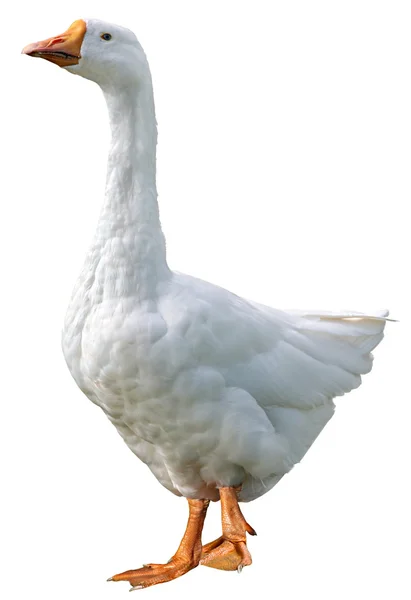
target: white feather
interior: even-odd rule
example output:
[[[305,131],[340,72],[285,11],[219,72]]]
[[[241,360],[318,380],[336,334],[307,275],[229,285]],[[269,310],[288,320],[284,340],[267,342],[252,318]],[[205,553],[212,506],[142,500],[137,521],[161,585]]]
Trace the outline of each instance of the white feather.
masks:
[[[141,46],[129,31],[89,19],[80,63],[68,70],[99,82],[107,101],[112,131],[105,204],[94,240],[68,310],[63,336],[63,349],[69,368],[82,391],[105,412],[132,451],[147,464],[162,485],[177,495],[217,499],[217,487],[242,484],[241,499],[248,502],[266,492],[301,459],[334,412],[333,398],[360,386],[362,374],[369,373],[372,363],[371,350],[382,340],[387,311],[374,314],[281,311],[250,302],[212,284],[170,270],[167,265],[164,240],[158,216],[155,176],[156,129],[150,72]],[[101,45],[100,30],[114,34],[110,44]]]

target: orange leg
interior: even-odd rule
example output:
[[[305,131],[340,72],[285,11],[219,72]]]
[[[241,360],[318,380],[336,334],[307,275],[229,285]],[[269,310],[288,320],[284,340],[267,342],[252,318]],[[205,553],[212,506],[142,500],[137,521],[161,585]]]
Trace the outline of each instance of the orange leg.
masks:
[[[203,546],[200,564],[211,567],[223,570],[236,570],[241,571],[243,567],[251,564],[252,560],[246,544],[246,531],[251,535],[256,535],[255,530],[248,524],[243,515],[238,504],[237,493],[238,488],[224,487],[220,489],[223,535],[219,538],[208,544]]]
[[[126,571],[120,574],[115,575],[107,581],[128,581],[133,587],[129,590],[141,589],[161,583],[170,581],[188,572],[199,564],[202,552],[201,535],[209,502],[208,500],[204,500],[188,499],[189,509],[189,517],[186,529],[178,550],[167,564],[148,564],[139,569]]]

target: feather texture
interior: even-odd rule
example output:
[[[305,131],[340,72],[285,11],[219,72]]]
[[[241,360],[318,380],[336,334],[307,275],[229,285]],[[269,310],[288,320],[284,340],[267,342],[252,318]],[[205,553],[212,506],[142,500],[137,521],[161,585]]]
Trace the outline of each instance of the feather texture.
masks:
[[[71,300],[63,332],[63,350],[72,375],[85,394],[104,411],[131,450],[150,468],[161,484],[174,493],[188,497],[218,499],[218,486],[242,485],[240,500],[248,501],[262,495],[280,480],[304,455],[334,412],[333,398],[360,386],[361,376],[371,370],[373,349],[382,340],[387,311],[376,314],[281,311],[250,302],[215,285],[169,270],[158,212],[155,173],[156,128],[150,71],[143,51],[132,32],[93,19],[88,21],[79,63],[67,69],[99,83],[107,103],[112,133],[105,200],[96,234]],[[100,31],[110,31],[110,44],[101,45]]]
[[[134,453],[149,466],[162,484],[175,493],[190,497],[216,497],[216,486],[243,484],[241,499],[247,501],[263,494],[300,460],[333,414],[334,408],[333,398],[360,386],[362,374],[368,373],[372,365],[371,350],[382,340],[386,313],[363,316],[296,313],[279,311],[244,300],[219,287],[176,272],[161,286],[158,298],[145,309],[131,298],[126,304],[120,299],[100,302],[82,325],[81,346],[66,354],[72,369],[83,390],[103,409]]]

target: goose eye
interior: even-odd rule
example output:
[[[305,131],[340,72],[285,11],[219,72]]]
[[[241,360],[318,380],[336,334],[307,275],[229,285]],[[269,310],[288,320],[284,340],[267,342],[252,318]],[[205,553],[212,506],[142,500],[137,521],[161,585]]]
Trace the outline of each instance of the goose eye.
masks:
[[[104,41],[108,41],[112,39],[112,35],[108,33],[104,33],[100,35],[101,39],[106,40]]]

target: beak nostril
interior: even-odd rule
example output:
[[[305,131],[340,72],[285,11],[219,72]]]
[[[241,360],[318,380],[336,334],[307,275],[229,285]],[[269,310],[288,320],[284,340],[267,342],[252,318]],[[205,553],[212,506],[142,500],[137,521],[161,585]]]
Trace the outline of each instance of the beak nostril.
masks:
[[[59,43],[63,43],[65,40],[65,38],[63,37],[55,37],[57,38],[52,38],[47,45],[47,47],[51,47],[52,46]]]

